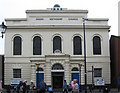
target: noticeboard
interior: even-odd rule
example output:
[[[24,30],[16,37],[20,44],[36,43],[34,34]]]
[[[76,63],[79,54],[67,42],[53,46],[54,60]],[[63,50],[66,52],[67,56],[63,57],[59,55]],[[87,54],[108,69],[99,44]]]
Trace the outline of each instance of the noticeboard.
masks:
[[[105,85],[104,78],[100,77],[96,77],[95,79],[94,77],[94,85],[97,86],[104,86]]]
[[[21,79],[11,79],[10,82],[11,85],[15,85],[19,84],[20,80]]]

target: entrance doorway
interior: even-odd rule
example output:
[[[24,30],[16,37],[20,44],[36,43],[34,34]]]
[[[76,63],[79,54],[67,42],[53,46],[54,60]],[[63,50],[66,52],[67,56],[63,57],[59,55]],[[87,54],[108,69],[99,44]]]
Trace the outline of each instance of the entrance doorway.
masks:
[[[51,75],[52,79],[52,85],[53,89],[61,89],[63,87],[64,75],[64,70],[63,66],[59,63],[57,63],[53,65],[52,68],[51,72],[53,73],[51,73],[52,77]]]
[[[63,86],[64,74],[64,72],[52,72],[52,84],[54,89],[61,89]]]

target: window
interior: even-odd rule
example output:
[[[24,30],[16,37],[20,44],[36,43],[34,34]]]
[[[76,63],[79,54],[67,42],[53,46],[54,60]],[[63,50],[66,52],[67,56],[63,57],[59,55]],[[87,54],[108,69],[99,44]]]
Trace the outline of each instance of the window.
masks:
[[[82,53],[82,49],[81,38],[79,36],[75,36],[73,40],[73,46],[74,50],[73,48],[73,54],[76,55],[81,55]]]
[[[21,55],[22,44],[21,37],[17,36],[16,36],[13,41],[13,55]]]
[[[61,44],[62,46],[61,41],[61,37],[57,36],[56,35],[53,39],[53,52],[54,54],[55,50],[60,50],[62,53]]]
[[[93,39],[93,54],[96,55],[100,55],[101,53],[101,40],[99,36],[95,36]]]
[[[102,68],[94,68],[94,77],[102,77]]]
[[[77,67],[75,67],[71,70],[74,71],[79,71]]]
[[[39,36],[35,36],[33,39],[33,55],[41,55],[41,44],[42,46],[41,42],[41,38]]]
[[[63,66],[61,64],[57,63],[53,65],[52,70],[64,70]]]
[[[13,78],[21,78],[21,69],[13,69]]]
[[[41,67],[37,68],[36,72],[37,71],[44,71],[43,68],[39,68]]]

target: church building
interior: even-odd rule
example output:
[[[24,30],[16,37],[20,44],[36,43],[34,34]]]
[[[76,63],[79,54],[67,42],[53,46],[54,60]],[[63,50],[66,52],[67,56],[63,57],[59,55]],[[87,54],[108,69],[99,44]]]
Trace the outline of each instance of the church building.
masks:
[[[84,85],[85,81],[84,75],[87,74],[87,85],[92,84],[93,78],[103,78],[105,83],[106,84],[110,84],[110,66],[109,43],[109,31],[110,27],[108,24],[108,18],[87,18],[88,10],[70,10],[66,8],[62,8],[57,4],[52,8],[48,8],[44,10],[26,10],[26,18],[7,18],[5,19],[7,27],[5,38],[5,76],[4,74],[5,85],[8,85],[16,83],[21,80],[27,80],[29,85],[32,79],[37,86],[43,79],[47,85],[51,85],[54,88],[62,88],[64,79],[68,84],[70,80],[77,79],[79,84]],[[86,55],[86,69],[87,73],[85,73],[84,50],[84,39],[83,18],[89,19],[85,21],[85,25]],[[92,67],[94,67],[94,71],[92,74]]]

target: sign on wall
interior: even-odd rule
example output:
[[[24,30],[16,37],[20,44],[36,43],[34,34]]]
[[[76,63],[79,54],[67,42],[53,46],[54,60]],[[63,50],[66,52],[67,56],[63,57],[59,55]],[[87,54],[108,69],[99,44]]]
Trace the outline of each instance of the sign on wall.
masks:
[[[94,78],[94,85],[97,86],[101,86],[105,85],[104,78],[100,77],[96,77],[98,78]]]
[[[21,79],[11,79],[10,83],[11,85],[15,85],[19,84],[20,80]]]

